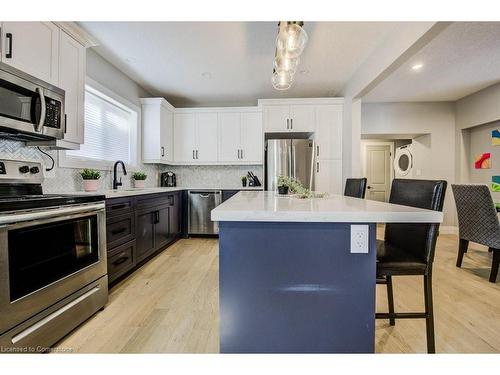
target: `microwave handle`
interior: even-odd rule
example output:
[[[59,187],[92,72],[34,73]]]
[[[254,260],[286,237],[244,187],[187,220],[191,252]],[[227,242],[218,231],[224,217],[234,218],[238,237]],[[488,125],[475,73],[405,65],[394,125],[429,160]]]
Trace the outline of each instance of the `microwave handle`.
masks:
[[[46,106],[44,93],[42,88],[38,87],[37,86],[36,91],[39,95],[40,99],[41,112],[40,117],[38,124],[35,125],[35,131],[40,132],[41,132],[43,126],[45,122],[46,114]]]

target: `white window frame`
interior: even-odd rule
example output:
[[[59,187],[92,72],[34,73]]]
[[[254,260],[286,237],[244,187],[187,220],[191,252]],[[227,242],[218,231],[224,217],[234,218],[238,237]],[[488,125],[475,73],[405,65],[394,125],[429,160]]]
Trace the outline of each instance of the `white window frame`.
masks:
[[[140,157],[141,153],[141,108],[137,105],[124,98],[91,78],[86,77],[85,86],[96,91],[97,95],[101,94],[108,100],[127,111],[133,110],[136,114],[136,126],[133,126],[130,130],[131,152],[130,158],[132,162],[125,163],[128,169],[133,170],[139,168],[141,162]],[[78,157],[70,156],[66,155],[66,151],[59,151],[59,167],[70,168],[92,168],[102,170],[112,170],[114,163],[113,161],[101,161],[90,158]]]

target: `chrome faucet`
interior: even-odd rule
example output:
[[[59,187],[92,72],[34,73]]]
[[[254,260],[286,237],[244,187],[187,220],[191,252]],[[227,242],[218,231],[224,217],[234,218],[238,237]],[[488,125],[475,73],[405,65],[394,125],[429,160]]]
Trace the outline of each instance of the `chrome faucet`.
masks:
[[[123,174],[126,175],[128,175],[127,174],[124,162],[120,160],[119,160],[115,162],[113,169],[113,190],[115,190],[119,187],[117,186],[122,186],[122,181],[120,176],[119,182],[117,179],[117,168],[118,164],[121,164],[123,170]]]

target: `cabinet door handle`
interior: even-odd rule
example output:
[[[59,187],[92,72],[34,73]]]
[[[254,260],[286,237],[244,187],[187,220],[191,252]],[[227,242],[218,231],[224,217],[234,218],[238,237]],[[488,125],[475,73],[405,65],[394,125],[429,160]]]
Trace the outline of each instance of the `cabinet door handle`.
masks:
[[[12,33],[6,33],[6,38],[8,42],[8,52],[6,52],[5,57],[8,58],[12,58],[13,46],[13,37]]]
[[[317,162],[317,172],[318,174],[320,170],[319,163],[320,162]]]
[[[195,159],[195,151],[193,148],[192,153],[192,158]]]
[[[290,127],[293,131],[293,119],[290,119]]]
[[[113,262],[111,263],[115,266],[119,265],[123,263],[129,259],[129,257],[125,255],[123,256],[122,256]]]
[[[316,146],[317,150],[317,156],[319,156],[319,145]]]
[[[124,232],[128,229],[126,227],[122,227],[122,228],[114,230],[111,231],[111,234],[116,235]]]
[[[162,145],[161,150],[161,156],[164,157],[165,155],[164,148]]]
[[[121,203],[123,204],[118,204],[110,207],[111,211],[112,210],[122,209],[128,206],[126,203]]]
[[[241,149],[241,159],[245,158],[244,157],[243,149]]]
[[[238,148],[237,153],[237,158],[240,159],[240,151]]]
[[[198,150],[196,150],[196,159],[198,159]]]
[[[65,114],[64,117],[64,132],[66,135],[67,131],[67,114]]]
[[[287,129],[289,129],[289,119],[285,120],[287,121]]]

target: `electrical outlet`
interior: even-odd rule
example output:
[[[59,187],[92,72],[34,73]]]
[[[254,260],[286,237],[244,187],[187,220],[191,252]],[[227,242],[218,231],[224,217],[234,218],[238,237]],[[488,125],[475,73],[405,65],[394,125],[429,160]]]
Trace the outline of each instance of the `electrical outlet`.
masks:
[[[369,247],[369,225],[351,225],[351,253],[368,253]]]

